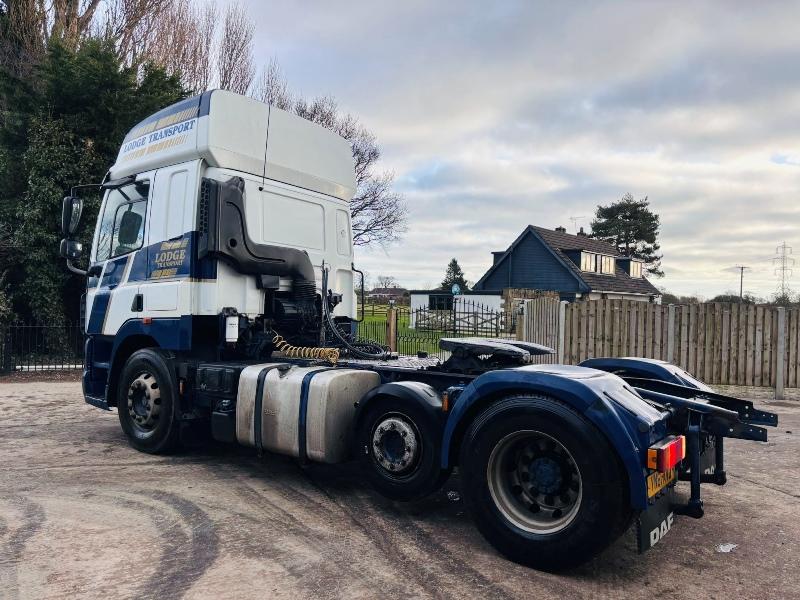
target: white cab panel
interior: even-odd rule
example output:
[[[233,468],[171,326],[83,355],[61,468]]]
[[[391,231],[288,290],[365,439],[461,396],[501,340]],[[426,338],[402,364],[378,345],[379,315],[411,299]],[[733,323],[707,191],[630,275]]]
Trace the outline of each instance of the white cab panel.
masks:
[[[209,165],[228,168],[314,191],[347,201],[354,195],[356,186],[352,151],[349,143],[337,134],[298,116],[250,98],[221,90],[213,90],[165,108],[136,125],[126,137],[110,173],[114,178],[199,158],[204,159]]]
[[[348,142],[338,135],[298,116],[276,108],[272,107],[269,116],[269,135],[267,143],[266,164],[266,178],[286,183],[349,201],[353,196],[355,189],[355,180],[352,151]]]
[[[260,193],[262,230],[261,235],[262,243],[269,243],[282,246],[312,250],[325,250],[325,209],[321,202],[309,197],[302,198],[295,194],[282,190],[264,191]]]
[[[159,312],[164,311],[177,312],[179,301],[179,294],[181,283],[177,281],[169,282],[155,282],[144,284],[140,287],[144,298],[144,308],[145,312]]]
[[[229,92],[220,90],[211,91],[209,114],[200,118],[197,141],[197,152],[210,164],[216,166],[225,166],[253,174],[262,174],[264,170],[264,155],[267,142],[268,119],[270,107],[265,103]]]
[[[224,182],[235,176],[245,180],[245,214],[247,233],[254,242],[297,248],[307,252],[315,269],[318,290],[321,290],[322,267],[323,261],[329,268],[329,286],[334,292],[343,294],[343,300],[333,312],[338,316],[357,316],[353,293],[352,250],[349,240],[346,248],[338,241],[341,230],[346,230],[348,237],[351,228],[348,203],[323,194],[268,180],[262,183],[262,178],[227,169],[207,168],[204,176]],[[264,293],[255,287],[255,280],[251,277],[243,277],[221,262],[218,267],[218,274],[214,315],[227,305],[247,314],[261,314]],[[201,303],[204,312],[211,302],[204,299]]]

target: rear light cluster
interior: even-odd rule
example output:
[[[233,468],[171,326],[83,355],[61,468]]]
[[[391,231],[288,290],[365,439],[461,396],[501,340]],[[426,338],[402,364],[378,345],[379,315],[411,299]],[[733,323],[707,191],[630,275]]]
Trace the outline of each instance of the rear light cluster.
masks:
[[[647,459],[647,467],[661,472],[667,472],[680,462],[686,456],[686,440],[684,435],[672,435],[665,438],[659,442],[648,448]]]

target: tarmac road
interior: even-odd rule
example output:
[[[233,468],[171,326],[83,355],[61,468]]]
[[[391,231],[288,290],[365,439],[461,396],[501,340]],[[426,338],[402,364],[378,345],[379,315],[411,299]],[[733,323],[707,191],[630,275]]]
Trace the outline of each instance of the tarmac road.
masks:
[[[590,564],[565,574],[545,574],[512,563],[498,555],[473,528],[461,501],[447,496],[459,486],[454,477],[440,493],[424,501],[406,505],[386,501],[365,487],[354,469],[317,466],[302,469],[289,459],[270,455],[259,460],[251,450],[220,446],[164,457],[141,454],[128,447],[115,415],[84,405],[77,382],[0,383],[0,598],[275,598],[615,598],[800,598],[800,403],[759,403],[780,414],[780,428],[770,431],[769,443],[728,441],[726,457],[730,483],[723,488],[703,485],[707,516],[699,521],[679,517],[668,536],[644,557],[636,554],[633,530]],[[730,553],[719,552],[718,545],[737,544]]]

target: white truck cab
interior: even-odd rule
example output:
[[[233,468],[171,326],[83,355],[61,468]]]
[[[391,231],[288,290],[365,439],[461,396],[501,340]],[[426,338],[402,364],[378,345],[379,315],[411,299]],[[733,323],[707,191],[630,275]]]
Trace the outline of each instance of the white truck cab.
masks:
[[[311,345],[319,339],[323,271],[335,298],[331,311],[338,322],[356,318],[352,262],[353,256],[349,202],[356,190],[352,151],[346,140],[320,126],[272,106],[230,92],[213,90],[163,109],[142,121],[127,134],[103,185],[105,191],[93,238],[86,298],[87,370],[85,393],[97,404],[108,404],[107,389],[113,382],[113,366],[137,348],[152,342],[160,348],[209,356],[224,354],[255,358],[269,340],[257,338],[267,318],[272,330],[288,340]]]

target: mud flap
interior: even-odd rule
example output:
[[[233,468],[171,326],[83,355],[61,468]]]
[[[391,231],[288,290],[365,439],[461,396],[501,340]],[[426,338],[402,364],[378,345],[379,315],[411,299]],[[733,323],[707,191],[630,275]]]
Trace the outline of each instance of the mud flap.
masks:
[[[663,492],[657,500],[645,510],[641,512],[636,523],[638,553],[644,553],[664,538],[671,528],[675,517],[674,485]]]

